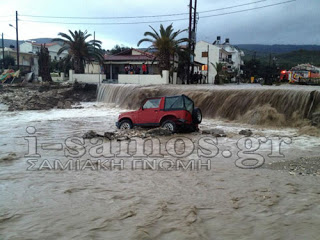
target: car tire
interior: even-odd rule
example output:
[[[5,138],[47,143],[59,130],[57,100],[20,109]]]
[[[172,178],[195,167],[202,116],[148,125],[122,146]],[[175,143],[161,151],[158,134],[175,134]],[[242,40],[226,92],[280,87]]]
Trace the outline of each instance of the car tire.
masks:
[[[192,115],[193,123],[196,124],[200,124],[202,121],[202,113],[200,109],[198,108],[194,108],[193,113],[192,111]]]
[[[163,122],[161,126],[163,128],[165,128],[169,130],[170,132],[175,133],[177,129],[176,123],[170,120],[167,120]]]
[[[127,119],[120,121],[119,125],[119,129],[124,130],[128,129],[132,129],[133,127],[133,125],[131,121]]]

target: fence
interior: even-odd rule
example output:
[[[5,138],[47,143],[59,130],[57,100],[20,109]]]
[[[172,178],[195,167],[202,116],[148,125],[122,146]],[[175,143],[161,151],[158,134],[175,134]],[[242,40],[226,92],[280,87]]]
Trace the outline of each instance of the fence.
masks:
[[[76,81],[80,83],[80,82],[83,83],[96,84],[100,84],[103,80],[104,75],[100,74],[76,74],[75,75],[74,70],[70,70],[69,73],[69,81],[72,82]]]

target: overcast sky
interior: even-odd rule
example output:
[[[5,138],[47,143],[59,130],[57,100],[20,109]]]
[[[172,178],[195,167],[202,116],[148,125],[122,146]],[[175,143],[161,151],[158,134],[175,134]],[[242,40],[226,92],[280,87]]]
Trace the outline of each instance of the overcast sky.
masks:
[[[15,10],[19,12],[19,40],[44,37],[57,37],[57,32],[65,32],[69,30],[86,30],[90,33],[96,32],[96,39],[103,41],[103,48],[110,49],[116,44],[123,44],[127,46],[136,47],[136,43],[143,37],[143,33],[149,30],[148,24],[159,30],[160,23],[152,23],[117,25],[69,24],[73,23],[131,23],[188,18],[188,15],[168,16],[164,17],[119,19],[83,19],[43,18],[27,17],[22,15],[69,17],[116,17],[151,16],[166,14],[188,13],[189,0],[163,0],[159,1],[145,0],[59,0],[52,1],[46,0],[12,0],[8,1],[0,0],[0,33],[3,32],[6,39],[15,39],[15,30],[9,24],[15,25]],[[197,40],[214,41],[219,34],[224,40],[227,36],[233,44],[249,43],[272,44],[320,44],[320,19],[319,14],[320,0],[298,0],[286,4],[244,12],[204,18],[206,16],[226,13],[273,4],[289,0],[267,0],[245,6],[203,13],[205,11],[254,2],[259,0],[198,0],[199,19],[197,33]],[[173,22],[174,29],[184,29],[188,27],[188,20],[162,22],[165,26]],[[28,22],[26,20],[48,22],[60,22],[58,23],[40,23]]]

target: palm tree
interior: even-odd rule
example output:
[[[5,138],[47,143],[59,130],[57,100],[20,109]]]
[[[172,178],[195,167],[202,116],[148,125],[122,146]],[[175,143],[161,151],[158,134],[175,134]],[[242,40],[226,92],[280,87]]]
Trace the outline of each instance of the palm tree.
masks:
[[[64,51],[68,51],[68,56],[65,58],[69,58],[73,62],[73,66],[76,73],[84,73],[85,63],[91,63],[94,59],[102,63],[103,57],[103,53],[101,49],[101,44],[102,42],[98,40],[94,40],[86,41],[92,34],[87,34],[87,31],[82,32],[81,30],[72,32],[73,31],[69,30],[70,35],[61,32],[57,34],[63,38],[56,38],[51,41],[56,42],[62,42],[63,44],[61,48],[59,49],[58,54],[59,55]]]
[[[170,61],[171,57],[181,49],[179,44],[190,41],[186,38],[176,39],[178,35],[187,30],[182,30],[174,31],[172,24],[165,28],[161,23],[159,34],[153,27],[149,26],[153,31],[153,32],[146,31],[143,36],[150,38],[144,38],[139,41],[137,45],[139,45],[144,42],[150,42],[152,47],[156,48],[158,50],[155,54],[156,58],[159,62],[159,67],[160,71],[165,70],[170,70]]]
[[[220,77],[224,77],[224,68],[223,70],[224,64],[222,63],[218,63],[218,62],[214,64],[211,61],[211,63],[215,69],[217,73],[215,77],[214,84],[220,84],[221,82],[221,81]]]

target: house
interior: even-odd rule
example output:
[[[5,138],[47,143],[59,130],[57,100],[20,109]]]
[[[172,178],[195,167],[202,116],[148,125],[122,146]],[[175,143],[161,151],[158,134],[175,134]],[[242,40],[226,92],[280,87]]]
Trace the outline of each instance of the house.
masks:
[[[140,85],[177,83],[177,72],[169,72],[169,70],[164,70],[160,72],[158,62],[154,53],[156,49],[138,49],[132,48],[113,55],[105,54],[103,64],[102,66],[96,62],[86,64],[85,69],[85,74],[77,74],[72,71],[69,74],[69,81],[73,82],[74,81],[99,84],[102,82],[115,82],[125,84],[140,84]],[[175,69],[177,68],[178,62],[178,54],[171,58],[171,63]],[[143,73],[143,65],[145,65],[146,69],[145,73]],[[105,73],[104,77],[101,73]]]
[[[224,63],[225,67],[229,73],[233,73],[238,76],[241,74],[241,65],[243,65],[243,60],[242,62],[241,57],[245,55],[242,51],[231,45],[229,39],[228,39],[223,43],[220,42],[220,37],[217,37],[217,40],[212,44],[204,41],[200,41],[196,43],[195,50],[195,54],[194,61],[203,64],[202,73],[207,76],[207,82],[213,84],[214,80],[217,73],[213,65],[217,63]]]
[[[66,51],[63,52],[59,55],[57,54],[61,46],[59,43],[55,42],[51,42],[49,43],[45,43],[45,45],[48,49],[50,57],[51,57],[51,61],[55,60],[59,60],[63,58],[68,55],[68,52]],[[27,41],[19,45],[19,49],[20,53],[30,53],[37,54],[39,51],[40,53],[41,44],[39,43]]]
[[[241,58],[242,57],[244,57],[244,52],[241,50],[230,44],[230,39],[228,38],[226,38],[224,43],[221,43],[221,38],[222,37],[218,36],[216,41],[212,44],[219,47],[225,51],[226,51],[227,55],[221,55],[219,58],[220,62],[226,63],[227,67],[229,72],[236,71],[239,75],[241,72],[241,66],[245,64]]]
[[[155,61],[155,55],[152,53],[144,51],[137,49],[132,48],[113,55],[104,54],[104,66],[106,77],[106,79],[111,80],[117,80],[119,74],[124,74],[131,73],[130,68],[134,69],[139,68],[142,75],[142,65],[146,63],[148,70],[148,74],[159,74],[158,61]],[[125,70],[129,67],[129,71]]]
[[[205,75],[207,79],[207,83],[211,84],[214,83],[214,78],[217,73],[213,65],[211,64],[214,64],[219,61],[220,51],[224,51],[219,48],[219,47],[204,41],[200,41],[196,43],[195,50],[195,54],[194,61],[198,62],[202,64],[203,64],[203,75]]]
[[[19,59],[20,69],[23,71],[31,72],[30,71],[34,72],[37,77],[38,73],[38,56],[35,54],[31,53],[19,52]],[[15,49],[5,47],[4,50],[4,56],[10,56],[14,58],[15,60],[15,67],[17,64],[17,53]],[[2,59],[2,48],[0,48],[0,59]]]

